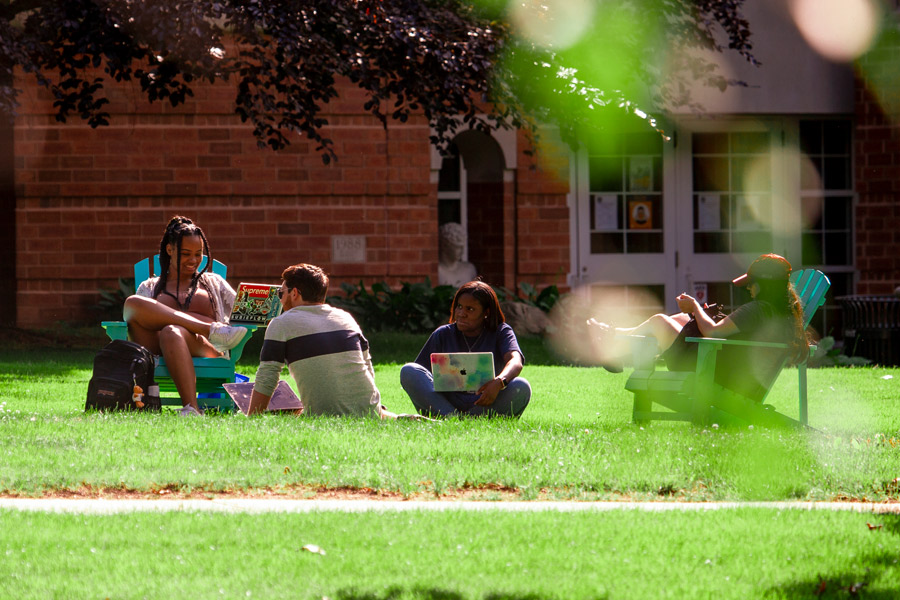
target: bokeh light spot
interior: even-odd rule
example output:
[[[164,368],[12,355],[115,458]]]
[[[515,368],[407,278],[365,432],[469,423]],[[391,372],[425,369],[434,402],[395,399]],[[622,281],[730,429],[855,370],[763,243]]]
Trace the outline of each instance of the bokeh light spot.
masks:
[[[790,4],[791,13],[797,27],[810,46],[823,56],[835,62],[850,62],[866,51],[872,43],[878,28],[879,15],[874,0],[792,0]]]
[[[594,3],[589,0],[511,0],[509,8],[510,19],[522,36],[543,47],[559,50],[567,48],[577,43],[591,24],[594,12]]]
[[[589,290],[578,290],[556,304],[550,314],[557,332],[549,340],[553,351],[563,359],[574,364],[593,365],[630,358],[632,349],[630,341],[624,337],[600,341],[597,337],[598,332],[587,326],[586,321],[591,318],[616,327],[635,327],[652,315],[663,310],[660,300],[652,293],[639,286],[629,286],[627,292],[621,285],[610,282],[610,285],[596,284]]]

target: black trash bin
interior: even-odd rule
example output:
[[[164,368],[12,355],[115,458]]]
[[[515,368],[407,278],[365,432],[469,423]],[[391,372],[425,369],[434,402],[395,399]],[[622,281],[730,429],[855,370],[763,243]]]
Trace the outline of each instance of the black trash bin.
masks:
[[[900,298],[893,296],[854,295],[835,298],[842,305],[843,317],[844,352],[849,356],[858,356],[870,359],[876,364],[896,366],[900,364]]]

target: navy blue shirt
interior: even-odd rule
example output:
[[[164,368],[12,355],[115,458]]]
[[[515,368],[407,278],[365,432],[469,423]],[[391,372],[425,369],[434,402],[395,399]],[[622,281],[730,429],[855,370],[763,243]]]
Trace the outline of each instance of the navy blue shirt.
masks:
[[[480,335],[475,338],[464,338],[454,322],[440,327],[433,332],[414,361],[430,372],[431,368],[431,361],[430,357],[432,353],[471,352],[491,352],[494,356],[494,369],[495,375],[499,374],[506,364],[505,355],[513,350],[520,353],[524,365],[524,356],[518,345],[514,330],[507,324],[503,322],[496,331],[484,329]],[[458,407],[470,407],[478,397],[478,394],[461,392],[443,392],[449,401]]]

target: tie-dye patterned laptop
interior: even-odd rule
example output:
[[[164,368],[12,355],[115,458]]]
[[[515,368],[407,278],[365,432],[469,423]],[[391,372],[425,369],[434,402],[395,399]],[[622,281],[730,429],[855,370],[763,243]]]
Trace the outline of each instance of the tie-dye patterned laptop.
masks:
[[[431,364],[435,391],[442,392],[475,392],[484,384],[494,378],[493,354],[489,352],[479,352],[475,353],[431,353]]]

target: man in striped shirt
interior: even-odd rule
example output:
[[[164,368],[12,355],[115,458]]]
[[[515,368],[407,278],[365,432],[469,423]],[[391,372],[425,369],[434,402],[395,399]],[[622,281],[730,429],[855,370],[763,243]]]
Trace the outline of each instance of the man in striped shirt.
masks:
[[[249,415],[265,410],[278,382],[281,371],[286,363],[297,385],[304,414],[391,417],[381,405],[367,342],[354,318],[349,313],[324,303],[329,279],[321,268],[306,263],[287,267],[282,274],[283,281],[280,294],[284,312],[270,322],[266,331],[250,404]]]

